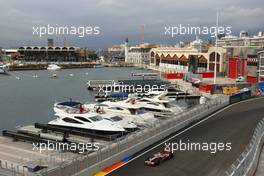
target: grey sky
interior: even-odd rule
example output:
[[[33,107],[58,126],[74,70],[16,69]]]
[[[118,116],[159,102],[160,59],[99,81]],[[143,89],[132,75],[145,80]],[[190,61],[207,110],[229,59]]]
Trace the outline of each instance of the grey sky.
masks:
[[[14,47],[22,45],[46,45],[46,38],[58,38],[59,44],[63,44],[63,36],[54,37],[38,37],[32,35],[32,26],[37,26],[51,24],[79,26],[100,26],[101,35],[97,36],[81,38],[74,36],[68,36],[69,44],[71,45],[92,48],[106,48],[114,44],[122,43],[127,36],[132,43],[136,43],[140,42],[140,26],[144,24],[145,28],[145,42],[156,43],[176,43],[176,41],[186,39],[194,39],[194,36],[183,36],[172,38],[164,35],[164,26],[174,26],[180,24],[189,24],[192,26],[211,26],[215,25],[215,17],[216,9],[221,9],[220,20],[220,25],[232,27],[233,34],[237,34],[240,30],[246,30],[253,34],[257,34],[258,31],[264,31],[264,0],[223,0],[219,1],[207,0],[185,0],[181,1],[175,0],[97,0],[74,0],[70,1],[62,0],[0,0],[0,46],[5,47]]]

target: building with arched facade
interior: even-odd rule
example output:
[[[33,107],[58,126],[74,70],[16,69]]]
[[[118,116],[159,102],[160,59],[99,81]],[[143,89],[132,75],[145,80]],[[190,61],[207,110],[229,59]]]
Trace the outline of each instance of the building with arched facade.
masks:
[[[49,46],[22,46],[17,49],[23,58],[24,61],[44,62],[58,62],[62,61],[71,62],[75,62],[79,61],[80,57],[79,53],[81,49],[78,47],[69,47]]]
[[[195,70],[199,72],[200,71],[214,71],[215,59],[215,53],[217,52],[217,72],[225,72],[226,70],[225,62],[226,54],[226,49],[219,47],[217,49],[214,47],[210,47],[208,51],[206,52],[199,52],[198,49],[189,47],[189,48],[164,47],[163,47],[156,47],[158,48],[153,48],[150,52],[150,65],[155,66],[167,67],[174,68],[178,71],[183,72],[193,71],[189,69],[192,66],[196,66]]]

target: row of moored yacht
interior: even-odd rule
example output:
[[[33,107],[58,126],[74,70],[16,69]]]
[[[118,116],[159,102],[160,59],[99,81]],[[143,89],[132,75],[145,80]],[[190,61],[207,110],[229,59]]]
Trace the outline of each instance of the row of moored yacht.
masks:
[[[54,105],[55,117],[57,118],[49,122],[49,125],[52,125],[70,128],[85,130],[90,131],[96,133],[103,133],[107,134],[120,133],[126,132],[133,131],[143,126],[147,126],[157,122],[159,116],[173,114],[179,112],[181,109],[171,103],[170,100],[165,98],[164,93],[151,97],[137,98],[129,98],[125,100],[119,101],[106,101],[99,104],[85,104],[71,100],[66,102],[55,103]]]

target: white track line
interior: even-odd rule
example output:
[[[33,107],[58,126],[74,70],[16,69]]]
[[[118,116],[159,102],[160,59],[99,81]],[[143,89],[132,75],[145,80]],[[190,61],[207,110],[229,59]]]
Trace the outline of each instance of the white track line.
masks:
[[[236,105],[239,104],[255,100],[262,99],[264,98],[264,97],[257,97],[259,98],[255,98],[242,101],[229,105],[226,107],[214,113],[200,121],[191,126],[180,132],[160,143],[153,147],[138,155],[127,162],[123,165],[117,168],[106,174],[107,175],[129,163],[133,161],[147,153],[156,148],[162,145],[168,141],[172,139],[189,130],[193,128],[207,120],[223,111]]]

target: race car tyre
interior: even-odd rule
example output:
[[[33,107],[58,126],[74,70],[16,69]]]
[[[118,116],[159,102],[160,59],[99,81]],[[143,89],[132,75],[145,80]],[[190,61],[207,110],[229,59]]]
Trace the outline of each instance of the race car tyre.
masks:
[[[160,159],[155,159],[154,161],[155,165],[160,165]]]

